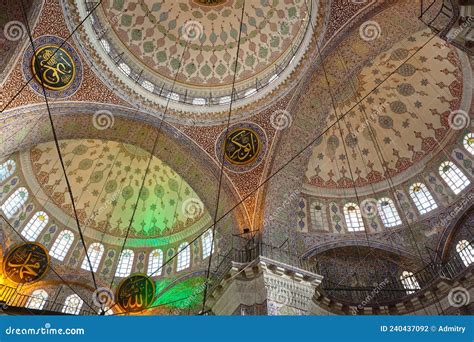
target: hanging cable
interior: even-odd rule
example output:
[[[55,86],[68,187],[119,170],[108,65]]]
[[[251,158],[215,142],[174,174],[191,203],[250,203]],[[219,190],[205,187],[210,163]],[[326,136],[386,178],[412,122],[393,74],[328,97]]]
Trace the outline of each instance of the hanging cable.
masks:
[[[214,248],[212,248],[214,246],[215,234],[220,199],[222,182],[224,171],[225,158],[225,154],[227,143],[227,139],[225,139],[224,147],[223,147],[220,170],[218,185],[216,202],[212,228],[211,250],[209,257],[204,291],[203,300],[202,311],[205,311],[205,307],[211,266],[213,253]],[[227,137],[230,125],[232,110],[234,99],[235,86],[237,75],[237,71],[239,60],[239,55],[241,40],[241,36],[242,32],[246,1],[243,0],[241,13],[239,33],[237,43],[237,48],[234,69],[234,73],[233,77],[231,94],[232,94],[227,117],[226,129],[224,135],[226,137]]]
[[[83,234],[80,225],[79,219],[77,213],[71,185],[68,178],[66,169],[64,161],[62,156],[56,131],[49,104],[48,98],[42,77],[39,77],[44,97],[52,132],[54,139],[56,149],[64,175],[74,214],[77,227],[82,245],[85,251],[91,273],[91,275],[95,289],[97,290],[98,288],[94,272],[92,268]],[[24,0],[20,0],[21,4],[22,11],[28,35],[33,51],[33,55],[36,56],[36,49],[28,21],[28,17],[26,11],[23,1]],[[35,61],[37,70],[41,70],[41,66],[39,65],[39,61],[36,57]]]

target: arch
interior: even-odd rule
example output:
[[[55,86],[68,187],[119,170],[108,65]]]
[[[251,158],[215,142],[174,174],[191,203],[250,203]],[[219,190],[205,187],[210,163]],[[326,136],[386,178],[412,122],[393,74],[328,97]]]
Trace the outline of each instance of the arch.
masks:
[[[419,182],[411,185],[409,189],[409,193],[411,198],[420,214],[421,215],[425,214],[437,208],[437,205],[435,201],[430,192],[424,183],[419,183]]]
[[[29,194],[27,189],[23,187],[20,187],[12,194],[7,199],[0,208],[1,208],[7,218],[10,219],[15,215],[26,202]]]
[[[394,227],[400,225],[402,222],[399,215],[394,203],[390,198],[386,197],[377,200],[377,206],[379,214],[385,227]]]
[[[163,261],[163,254],[162,250],[158,249],[156,249],[149,253],[147,274],[150,276],[158,276],[162,274],[162,268],[161,268]]]
[[[45,305],[47,300],[48,300],[48,295],[46,291],[42,289],[37,289],[33,291],[28,299],[26,304],[26,308],[40,310],[42,310]]]
[[[87,255],[89,256],[89,260],[88,262],[87,257],[85,256],[82,263],[81,268],[86,270],[90,270],[90,266],[91,264],[92,268],[92,272],[96,272],[100,263],[102,256],[104,252],[104,246],[100,243],[95,242],[97,243],[92,243],[89,247],[87,251]],[[89,261],[91,262],[89,266]]]
[[[83,305],[83,300],[76,294],[72,294],[65,299],[64,305],[62,311],[64,313],[74,315],[78,315]]]
[[[130,275],[132,269],[134,257],[134,253],[133,251],[129,249],[124,249],[126,250],[123,250],[120,256],[116,271],[115,276],[120,277],[126,277]]]
[[[460,240],[456,245],[456,251],[466,267],[467,267],[473,263],[474,263],[474,249],[470,243],[466,240]]]
[[[1,183],[11,176],[15,172],[16,168],[16,163],[12,160],[7,160],[7,161],[1,164],[0,165],[0,183]]]
[[[177,272],[181,271],[189,267],[190,265],[190,248],[189,243],[185,242],[181,244],[180,243],[178,250],[177,265],[177,269],[176,267]]]
[[[469,179],[466,176],[452,161],[446,161],[440,164],[439,173],[442,178],[453,192],[454,194],[458,194],[467,187],[470,183]]]
[[[472,226],[472,223],[474,219],[474,206],[470,203],[468,198],[464,199],[460,199],[455,207],[456,209],[445,213],[443,217],[447,223],[439,237],[436,250],[438,255],[440,255],[442,262],[446,262],[453,256],[452,253],[458,240],[466,239],[458,235],[463,229],[464,225]]]
[[[200,147],[188,136],[165,121],[158,120],[150,114],[119,105],[101,104],[99,109],[108,111],[114,114],[113,129],[99,130],[94,127],[93,114],[98,110],[97,103],[82,102],[80,107],[75,103],[51,103],[50,108],[51,114],[57,124],[65,127],[58,134],[58,140],[75,139],[94,139],[107,140],[134,145],[148,152],[154,152],[154,156],[161,160],[178,173],[190,185],[206,208],[211,211],[216,202],[217,186],[216,180],[219,174],[219,168],[212,157]],[[19,144],[12,138],[6,139],[3,146],[5,153],[9,155],[18,151],[27,150],[41,143],[50,142],[51,137],[44,128],[44,125],[38,124],[38,118],[46,114],[43,105],[30,105],[9,110],[2,113],[4,119],[15,121],[22,128],[32,133]],[[221,225],[222,230],[234,229],[230,233],[241,233],[244,227],[250,226],[248,214],[243,206],[238,206],[224,218],[230,223]],[[228,203],[228,209],[240,201],[240,197],[230,179],[225,175],[222,181],[222,189],[223,203]],[[153,149],[153,144],[149,137],[155,137],[158,126],[160,126],[159,141],[163,148]],[[15,136],[5,127],[0,127],[0,136]],[[144,134],[129,134],[138,131]]]
[[[421,260],[419,260],[419,257],[403,247],[397,246],[396,247],[392,244],[385,244],[381,242],[375,241],[367,241],[367,239],[348,239],[342,238],[338,240],[325,242],[312,247],[307,249],[300,257],[304,259],[308,259],[314,256],[325,252],[329,250],[334,249],[345,247],[355,247],[360,246],[377,249],[386,252],[401,256],[407,259],[413,260],[416,262],[420,262],[420,266],[423,265]]]
[[[71,231],[67,230],[62,230],[64,231],[61,231],[53,244],[49,253],[51,256],[61,261],[64,260],[64,259],[72,244],[74,240],[74,235]]]
[[[351,202],[344,204],[344,215],[347,227],[349,232],[351,232],[364,231],[365,229],[364,223],[362,217],[360,209],[358,205],[352,202]]]
[[[23,230],[22,230],[21,234],[26,239],[30,241],[35,241],[41,233],[47,224],[49,219],[47,214],[42,211],[38,211],[33,216],[28,222]]]

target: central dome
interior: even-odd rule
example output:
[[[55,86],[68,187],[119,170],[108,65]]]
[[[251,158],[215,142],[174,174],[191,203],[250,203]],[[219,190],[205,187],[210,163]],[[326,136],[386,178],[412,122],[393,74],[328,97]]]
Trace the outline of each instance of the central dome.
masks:
[[[307,34],[309,13],[312,9],[312,2],[275,0],[250,1],[245,3],[241,0],[182,0],[159,2],[152,0],[132,1],[104,0],[99,8],[94,10],[92,16],[93,28],[103,51],[109,55],[109,64],[114,63],[120,77],[127,76],[147,90],[165,99],[196,106],[224,105],[230,102],[235,70],[237,71],[235,82],[236,100],[259,97],[264,89],[271,89],[278,84],[294,69],[309,43],[310,34]],[[239,49],[237,67],[234,62]],[[245,6],[242,25],[242,6]]]

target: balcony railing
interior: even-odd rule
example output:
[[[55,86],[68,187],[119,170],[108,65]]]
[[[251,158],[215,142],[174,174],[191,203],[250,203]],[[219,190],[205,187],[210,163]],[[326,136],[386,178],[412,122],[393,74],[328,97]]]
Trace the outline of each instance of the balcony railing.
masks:
[[[347,305],[357,305],[364,303],[365,306],[383,305],[391,304],[398,302],[405,297],[415,295],[419,291],[427,287],[435,281],[441,278],[448,279],[454,279],[466,269],[466,266],[461,258],[457,254],[445,263],[438,263],[432,262],[419,271],[413,274],[421,289],[415,289],[405,288],[399,279],[389,279],[385,282],[381,282],[378,287],[352,287],[338,284],[326,278],[323,279],[321,286],[321,291],[330,298]]]
[[[14,308],[22,308],[28,311],[28,314],[47,314],[51,315],[52,314],[64,315],[67,313],[64,313],[66,306],[62,303],[57,302],[48,300],[42,300],[42,305],[41,309],[28,308],[28,304],[33,300],[37,301],[41,300],[41,299],[28,295],[18,292],[17,288],[10,287],[4,284],[0,284],[0,301],[1,305],[5,309],[9,307]],[[77,315],[98,315],[99,308],[97,312],[87,309],[82,309],[77,312]],[[75,310],[71,306],[70,310]]]

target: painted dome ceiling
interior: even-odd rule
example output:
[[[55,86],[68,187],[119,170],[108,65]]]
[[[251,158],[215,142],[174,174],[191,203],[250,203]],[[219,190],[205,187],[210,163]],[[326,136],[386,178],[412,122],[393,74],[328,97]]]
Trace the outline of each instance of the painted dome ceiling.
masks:
[[[170,106],[189,111],[223,111],[228,107],[233,86],[236,54],[238,49],[238,59],[235,82],[236,98],[248,103],[261,97],[262,90],[267,93],[283,81],[296,66],[309,44],[311,37],[308,12],[313,11],[312,2],[279,0],[246,1],[240,43],[238,44],[244,0],[216,0],[212,1],[194,0],[158,1],[154,0],[136,1],[104,0],[92,13],[92,31],[86,32],[98,51],[120,79],[124,79],[124,73],[136,82],[128,85],[132,89],[136,83],[157,96],[157,103],[165,104],[168,96],[171,100]],[[187,107],[176,107],[176,102],[191,105]],[[83,6],[78,2],[77,7]]]
[[[94,140],[61,140],[60,146],[74,197],[77,214],[85,235],[90,238],[96,239],[113,244],[119,243],[126,234],[131,218],[134,217],[127,239],[127,246],[159,246],[173,243],[191,236],[207,226],[210,218],[201,201],[191,187],[172,169],[156,157],[152,158],[135,213],[133,212],[149,160],[149,153],[137,147],[112,141]],[[58,219],[67,225],[75,227],[74,215],[64,177],[53,141],[35,146],[31,150],[21,153],[22,168],[29,186],[43,206]]]
[[[441,151],[457,131],[449,128],[448,119],[450,112],[459,109],[463,95],[463,82],[462,63],[454,49],[449,48],[437,38],[424,45],[429,37],[426,31],[421,31],[400,42],[387,51],[378,56],[357,75],[350,80],[354,87],[345,85],[345,89],[336,93],[337,113],[331,112],[327,121],[333,122],[344,113],[348,112],[339,125],[333,125],[316,143],[306,171],[306,183],[312,188],[333,189],[347,189],[374,185],[391,177],[400,176],[400,181],[410,176],[407,172],[413,166],[426,163],[432,155]],[[398,68],[412,53],[420,48],[415,57],[409,60]],[[375,88],[388,76],[388,80],[366,97],[370,90]],[[356,105],[362,98],[361,105]]]

